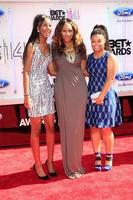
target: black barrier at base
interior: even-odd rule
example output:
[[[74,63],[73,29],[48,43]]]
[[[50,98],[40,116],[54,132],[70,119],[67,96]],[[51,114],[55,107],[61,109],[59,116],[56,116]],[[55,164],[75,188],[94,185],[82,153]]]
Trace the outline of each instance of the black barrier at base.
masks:
[[[27,108],[26,110],[23,104],[19,104],[15,105],[1,106],[0,109],[0,131],[3,132],[9,131],[11,132],[30,133],[30,117],[29,119],[27,112]],[[55,113],[55,130],[58,131],[59,129],[58,124],[57,113]],[[42,118],[42,132],[45,132],[45,126]]]
[[[9,146],[29,145],[30,141],[30,123],[29,119],[27,115],[27,111],[22,103],[17,105],[0,106],[0,147]],[[133,107],[130,106],[133,105],[132,96],[130,99],[131,105],[128,100],[129,100],[128,97],[120,97],[121,105],[122,105],[123,117],[124,125],[114,128],[114,134],[117,135],[133,134],[132,128],[133,126]],[[56,141],[59,142],[59,129],[58,124],[57,113],[55,113],[55,125],[56,137]],[[41,143],[45,143],[45,133],[45,127],[43,123],[42,122],[41,137]],[[89,128],[88,130],[86,126],[85,129],[85,138],[90,138],[89,132]]]
[[[132,122],[133,120],[133,96],[123,96],[125,97],[120,97],[120,101],[121,105],[122,113],[123,122]],[[126,112],[127,105],[129,108],[129,112]]]

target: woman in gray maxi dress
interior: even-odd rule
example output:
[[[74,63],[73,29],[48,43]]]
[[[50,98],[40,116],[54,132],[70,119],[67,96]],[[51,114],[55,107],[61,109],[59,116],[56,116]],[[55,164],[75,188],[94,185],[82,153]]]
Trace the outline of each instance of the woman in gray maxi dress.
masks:
[[[53,39],[53,59],[57,70],[57,74],[55,84],[55,100],[58,118],[59,127],[60,127],[61,142],[63,162],[65,173],[69,178],[77,178],[81,176],[84,172],[81,161],[82,151],[83,148],[84,132],[85,110],[87,98],[87,86],[83,72],[85,73],[85,65],[81,67],[82,63],[86,64],[86,53],[85,48],[82,42],[81,46],[82,52],[78,51],[73,45],[72,51],[68,49],[68,53],[64,43],[64,48],[62,48],[62,53],[58,47],[60,48],[56,42],[57,38],[63,33],[58,32],[63,29],[64,32],[69,34],[71,28],[74,33],[76,25],[69,19],[65,20],[61,20],[56,27]],[[61,40],[63,44],[63,39],[61,39]],[[69,43],[72,44],[74,43]]]

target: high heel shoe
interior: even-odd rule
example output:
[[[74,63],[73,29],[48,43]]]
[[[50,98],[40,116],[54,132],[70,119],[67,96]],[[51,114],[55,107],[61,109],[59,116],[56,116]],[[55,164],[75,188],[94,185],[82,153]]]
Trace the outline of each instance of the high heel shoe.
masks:
[[[50,171],[48,167],[48,161],[46,159],[45,165],[46,163],[47,170],[50,176],[54,177],[58,175],[57,174],[56,171]]]
[[[113,158],[112,154],[108,154],[107,152],[106,156],[106,160],[104,170],[107,171],[111,170],[112,168],[112,162]]]
[[[97,153],[95,153],[96,158],[95,156],[95,162],[94,169],[97,171],[101,171],[102,169],[101,159],[101,155],[98,151]]]
[[[83,175],[78,172],[74,172],[72,173],[67,177],[70,179],[77,179],[81,177]]]
[[[68,177],[68,178],[74,180],[72,179],[77,179],[78,178],[75,173],[71,173]]]
[[[37,171],[36,170],[35,165],[34,163],[33,168],[38,178],[44,180],[49,180],[49,179],[48,175],[42,176],[38,175]]]

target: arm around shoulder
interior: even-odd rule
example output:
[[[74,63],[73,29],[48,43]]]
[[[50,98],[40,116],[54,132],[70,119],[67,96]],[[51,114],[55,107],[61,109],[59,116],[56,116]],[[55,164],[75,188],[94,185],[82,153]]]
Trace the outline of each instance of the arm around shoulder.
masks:
[[[48,71],[51,76],[56,76],[57,72],[56,71],[56,67],[54,62],[50,62],[48,66]]]
[[[84,75],[85,76],[89,76],[88,72],[87,71],[87,64],[86,60],[81,60],[81,68],[82,72]]]

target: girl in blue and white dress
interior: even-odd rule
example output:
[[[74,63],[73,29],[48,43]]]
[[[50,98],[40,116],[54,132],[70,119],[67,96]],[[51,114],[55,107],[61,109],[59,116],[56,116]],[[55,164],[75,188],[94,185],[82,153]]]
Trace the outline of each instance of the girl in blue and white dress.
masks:
[[[48,69],[54,76],[54,69],[53,69],[51,53],[49,45],[47,43],[47,39],[51,32],[51,22],[48,16],[42,15],[37,15],[34,20],[32,32],[26,45],[23,56],[23,63],[24,67],[23,74],[24,98],[24,105],[28,110],[28,114],[30,118],[31,124],[31,144],[33,155],[35,162],[33,168],[37,174],[38,178],[46,180],[49,179],[43,168],[40,156],[40,150],[39,139],[42,119],[43,117],[45,125],[46,131],[46,138],[48,157],[46,164],[48,171],[51,176],[57,176],[53,164],[54,142],[55,135],[54,132],[54,113],[55,111],[53,97],[53,91],[51,87],[48,75]]]
[[[91,42],[93,53],[88,56],[87,66],[89,74],[88,95],[88,99],[86,117],[86,123],[89,128],[90,126],[91,137],[92,143],[96,158],[95,159],[95,166],[94,164],[95,169],[100,171],[102,170],[101,157],[101,141],[103,141],[105,145],[106,153],[106,160],[104,170],[110,170],[112,167],[112,161],[113,157],[112,155],[113,151],[114,137],[111,127],[114,127],[122,123],[120,103],[117,95],[113,87],[113,84],[118,67],[118,63],[115,55],[111,53],[109,45],[108,33],[106,27],[102,25],[96,25],[93,30],[90,37],[91,38]],[[99,91],[98,96],[92,99],[92,96]]]

